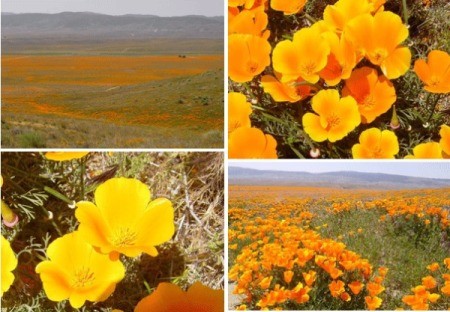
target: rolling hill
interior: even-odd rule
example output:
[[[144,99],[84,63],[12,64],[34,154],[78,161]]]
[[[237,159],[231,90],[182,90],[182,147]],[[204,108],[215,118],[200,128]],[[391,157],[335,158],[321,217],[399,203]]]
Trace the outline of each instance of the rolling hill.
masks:
[[[63,12],[55,14],[29,13],[18,14],[2,13],[1,25],[2,40],[43,38],[79,40],[101,40],[114,39],[118,40],[146,38],[198,38],[219,39],[224,37],[224,17],[208,17],[195,15],[176,17],[162,17],[151,15],[129,15],[113,16],[88,12]]]
[[[412,177],[408,176],[374,173],[367,173],[348,171],[320,173],[274,171],[258,170],[236,167],[229,167],[228,172],[229,185],[266,185],[289,186],[303,186],[332,187],[350,189],[364,188],[379,189],[410,189],[450,187],[450,180],[446,179],[433,179]]]

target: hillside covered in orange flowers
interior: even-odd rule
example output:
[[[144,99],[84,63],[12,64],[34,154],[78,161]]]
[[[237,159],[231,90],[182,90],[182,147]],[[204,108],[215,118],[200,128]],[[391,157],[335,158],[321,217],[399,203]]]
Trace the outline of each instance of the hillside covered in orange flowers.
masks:
[[[410,310],[444,310],[450,308],[450,188],[388,191],[380,191],[362,188],[349,190],[334,188],[321,188],[315,187],[230,185],[228,219],[230,302],[234,303],[229,309],[245,310],[393,310],[398,308]]]

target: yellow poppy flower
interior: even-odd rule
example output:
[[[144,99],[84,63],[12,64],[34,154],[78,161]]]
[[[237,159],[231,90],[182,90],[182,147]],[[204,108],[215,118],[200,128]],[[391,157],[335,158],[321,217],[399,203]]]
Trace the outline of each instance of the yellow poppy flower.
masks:
[[[258,36],[243,34],[233,34],[228,37],[228,73],[230,78],[236,82],[247,82],[252,80],[255,76],[260,74],[270,63],[270,58],[271,46],[267,40]]]
[[[443,151],[446,155],[450,156],[450,126],[446,125],[442,125],[439,133],[441,137],[440,144]]]
[[[316,142],[321,142],[328,139],[331,142],[335,142],[343,138],[360,124],[361,120],[356,101],[350,96],[340,98],[337,90],[331,89],[329,90],[320,90],[312,99],[312,108],[318,115],[311,113],[306,113],[302,119],[305,132]]]
[[[416,146],[413,150],[413,155],[408,155],[404,158],[407,159],[415,159],[413,158],[422,159],[434,159],[443,158],[442,155],[442,150],[440,144],[436,142],[429,142],[427,143],[423,143]]]
[[[100,185],[95,192],[95,203],[84,201],[78,202],[75,215],[80,223],[78,230],[83,238],[88,242],[99,249],[102,253],[111,253],[111,259],[117,259],[120,253],[133,258],[143,252],[156,257],[158,253],[155,247],[169,240],[174,232],[174,212],[171,202],[163,197],[150,201],[151,195],[147,186],[136,179],[118,178],[113,178]]]
[[[345,82],[345,86],[342,91],[343,96],[351,95],[357,102],[363,123],[370,123],[382,114],[388,111],[396,100],[396,92],[392,83],[385,76],[378,76],[377,72],[375,69],[368,67],[363,67],[353,71],[350,78]]]
[[[185,292],[181,290],[179,286],[169,283],[160,283],[154,292],[140,301],[135,308],[133,312],[145,312],[149,311],[162,312],[169,312],[173,311],[182,312],[203,311],[214,312],[224,312],[224,290],[215,290],[203,285],[199,282],[196,282]]]
[[[358,16],[366,13],[370,13],[373,7],[368,0],[360,0],[356,1],[352,0],[339,0],[333,5],[327,5],[324,11],[323,15],[323,19],[326,24],[334,31],[338,33],[342,32],[345,26],[349,21]]]
[[[1,291],[0,296],[2,296],[4,292],[8,291],[10,287],[13,283],[15,278],[12,272],[17,266],[18,262],[16,257],[10,245],[9,241],[5,239],[2,234],[1,239],[1,269],[2,267],[1,274]]]
[[[383,11],[373,16],[370,14],[364,14],[353,19],[348,23],[344,29],[344,33],[371,63],[380,67],[384,75],[389,79],[395,79],[405,74],[410,67],[411,55],[409,48],[400,44],[407,38],[409,33],[407,27],[403,24],[399,16],[389,11]]]
[[[267,40],[270,35],[270,31],[266,29],[268,22],[268,17],[263,7],[258,7],[251,10],[243,10],[234,15],[229,14],[228,19],[228,34],[249,34],[262,37]]]
[[[276,148],[277,144],[276,140],[271,135],[263,133],[260,129],[254,128],[240,127],[230,134],[228,142],[229,152],[228,151],[229,158],[277,158]]]
[[[94,302],[103,301],[107,299],[113,292],[117,283],[122,280],[125,275],[125,268],[120,261],[111,261],[108,256],[96,252],[93,247],[84,240],[78,231],[76,231],[56,239],[48,246],[47,255],[49,259],[39,263],[36,267],[36,272],[40,274],[40,277],[43,283],[43,287],[48,298],[53,301],[60,301],[68,299],[72,307],[79,308],[84,305],[86,300]]]
[[[414,70],[418,77],[423,81],[425,85],[424,89],[430,92],[435,93],[442,93],[444,94],[450,92],[450,55],[444,51],[436,50],[432,50],[428,55],[428,62],[422,59],[416,60],[414,66]]]
[[[89,153],[87,152],[48,152],[44,155],[48,160],[59,161],[66,161],[74,159],[78,159],[83,157],[87,155]]]
[[[385,158],[393,158],[399,151],[399,147],[398,140],[394,132],[387,130],[382,131],[376,128],[371,128],[361,132],[359,140],[360,144],[355,144],[352,148],[352,154],[354,159],[365,158],[376,158],[380,159]]]
[[[306,4],[306,0],[270,0],[270,5],[273,10],[280,11],[284,13],[284,15],[288,15],[295,14],[301,11],[305,5]]]
[[[247,100],[244,94],[236,92],[229,92],[228,95],[228,134],[240,127],[250,127],[251,125],[250,119],[249,117],[252,112],[251,104]]]
[[[296,80],[300,77],[311,83],[317,83],[319,79],[319,72],[325,68],[330,50],[329,43],[321,36],[322,30],[319,24],[308,28],[303,28],[295,33],[292,40],[285,40],[278,43],[274,49],[272,57],[273,65],[274,70],[282,75],[282,82],[292,81]]]
[[[303,79],[300,78],[295,81],[283,82],[274,77],[270,75],[264,75],[261,79],[261,84],[264,90],[264,92],[269,93],[276,102],[289,102],[294,103],[299,101],[305,98],[309,95],[311,91],[311,87],[304,83]]]

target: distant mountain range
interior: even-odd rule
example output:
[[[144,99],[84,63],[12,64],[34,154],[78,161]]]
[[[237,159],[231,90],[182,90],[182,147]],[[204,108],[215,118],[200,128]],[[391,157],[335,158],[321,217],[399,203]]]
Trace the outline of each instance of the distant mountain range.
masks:
[[[441,188],[446,187],[450,187],[450,179],[438,179],[420,178],[407,176],[375,173],[367,173],[348,171],[321,173],[275,171],[258,170],[236,167],[229,167],[228,172],[229,185],[245,185],[300,186],[327,187],[349,189],[355,189],[359,188],[370,189],[379,189],[383,190],[396,189]]]
[[[6,12],[2,13],[1,26],[2,39],[25,39],[48,38],[95,39],[106,39],[161,38],[201,38],[222,39],[224,34],[224,16],[210,17],[194,15],[176,17],[161,17],[153,15],[131,15],[113,16],[88,12],[66,12],[54,14],[31,13],[15,14]]]

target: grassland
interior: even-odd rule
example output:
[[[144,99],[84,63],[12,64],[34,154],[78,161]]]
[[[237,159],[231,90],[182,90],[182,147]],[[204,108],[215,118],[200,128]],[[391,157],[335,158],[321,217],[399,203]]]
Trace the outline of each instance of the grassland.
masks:
[[[155,39],[152,45],[141,42],[103,42],[84,44],[78,42],[50,43],[45,47],[34,42],[17,40],[8,45],[2,57],[2,146],[7,147],[185,147],[223,147],[223,56],[219,51],[221,43],[216,40],[181,40],[176,54],[176,44],[174,40]],[[166,47],[168,52],[162,54]]]
[[[450,200],[448,189],[383,191],[358,189],[350,190],[310,187],[256,186],[229,186],[229,257],[230,279],[235,282],[229,286],[235,291],[230,298],[233,308],[261,310],[266,303],[269,309],[292,310],[359,310],[368,309],[366,296],[378,296],[382,300],[378,309],[391,310],[398,308],[411,309],[404,301],[405,296],[413,295],[412,288],[421,285],[425,276],[434,276],[437,282],[435,287],[426,289],[430,293],[441,294],[436,302],[425,301],[421,309],[442,310],[450,307],[450,296],[440,292],[444,286],[443,274],[450,270],[443,262],[450,253],[449,228],[449,216]],[[351,294],[350,298],[330,296],[329,286],[332,281],[341,280],[347,285],[358,279],[365,285],[359,294],[355,294],[345,285],[345,291]],[[294,291],[299,282],[306,286],[303,274],[311,270],[317,273],[316,281],[306,289],[308,301],[296,302],[299,297],[283,298],[283,291]],[[370,263],[370,269],[361,275],[351,264]],[[292,281],[288,282],[283,278],[284,271],[293,271]],[[312,252],[312,259],[301,262],[305,251]],[[375,295],[372,287],[380,283],[382,291]],[[439,268],[436,272],[430,269],[431,263],[438,263]],[[384,277],[379,271],[381,267],[389,269]],[[261,281],[266,277],[271,279],[269,285]],[[349,262],[344,258],[350,254],[354,258]],[[325,259],[330,266],[324,266],[320,259]]]

